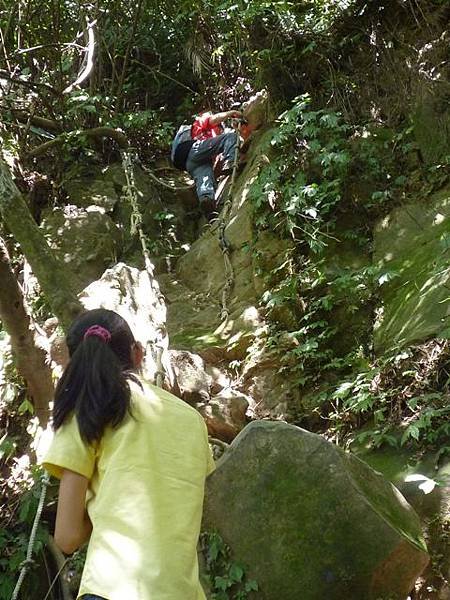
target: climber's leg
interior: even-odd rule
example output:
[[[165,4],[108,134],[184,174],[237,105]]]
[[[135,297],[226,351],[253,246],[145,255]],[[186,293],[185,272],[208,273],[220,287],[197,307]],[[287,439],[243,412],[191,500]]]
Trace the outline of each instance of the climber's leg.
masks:
[[[196,141],[192,147],[189,153],[186,166],[188,171],[195,166],[207,162],[212,163],[213,159],[220,154],[223,154],[224,162],[234,162],[235,150],[237,140],[237,136],[235,132],[228,132],[218,136],[201,141]]]
[[[191,164],[188,157],[187,168],[188,171],[195,181],[198,199],[202,199],[204,196],[213,200],[215,196],[216,183],[214,175],[212,163],[211,161],[200,164]]]

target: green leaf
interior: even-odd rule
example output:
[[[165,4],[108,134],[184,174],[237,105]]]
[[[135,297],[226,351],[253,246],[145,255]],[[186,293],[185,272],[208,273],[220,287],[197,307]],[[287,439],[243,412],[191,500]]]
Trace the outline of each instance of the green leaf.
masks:
[[[413,424],[409,425],[403,435],[400,444],[403,446],[409,438],[413,438],[417,441],[419,439],[420,435],[420,430],[418,426],[417,425],[413,423]]]
[[[258,583],[254,580],[250,580],[245,583],[245,591],[247,592],[254,591],[258,591],[259,588]]]
[[[229,571],[229,575],[231,579],[235,582],[240,582],[242,579],[244,572],[243,568],[239,565],[235,563],[233,563],[230,567]]]
[[[214,579],[214,584],[215,588],[224,591],[231,587],[232,583],[229,578],[220,576],[216,576]]]
[[[31,415],[34,414],[34,408],[30,401],[26,398],[20,405],[18,408],[18,412],[21,416],[27,412],[29,412]]]
[[[337,389],[333,394],[333,398],[340,399],[346,398],[349,394],[352,389],[353,389],[354,383],[352,382],[343,382]]]

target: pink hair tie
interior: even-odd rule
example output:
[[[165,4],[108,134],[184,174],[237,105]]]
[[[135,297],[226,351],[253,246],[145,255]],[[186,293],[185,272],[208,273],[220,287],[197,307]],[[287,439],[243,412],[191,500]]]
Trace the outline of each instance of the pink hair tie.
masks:
[[[111,333],[105,328],[99,325],[93,325],[88,328],[85,333],[83,339],[85,339],[92,336],[101,338],[105,343],[109,343],[111,339]]]

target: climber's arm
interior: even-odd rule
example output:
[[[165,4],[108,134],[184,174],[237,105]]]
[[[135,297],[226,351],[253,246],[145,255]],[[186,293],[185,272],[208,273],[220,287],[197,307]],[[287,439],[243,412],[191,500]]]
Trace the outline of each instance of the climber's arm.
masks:
[[[231,111],[222,112],[214,114],[209,117],[209,123],[212,125],[216,125],[220,123],[229,118],[242,118],[243,114],[239,111],[235,110],[231,110]]]
[[[82,475],[66,469],[64,469],[60,483],[54,538],[57,545],[64,553],[69,554],[73,552],[89,539],[92,529],[92,525],[86,510],[86,494],[89,482],[87,478]]]

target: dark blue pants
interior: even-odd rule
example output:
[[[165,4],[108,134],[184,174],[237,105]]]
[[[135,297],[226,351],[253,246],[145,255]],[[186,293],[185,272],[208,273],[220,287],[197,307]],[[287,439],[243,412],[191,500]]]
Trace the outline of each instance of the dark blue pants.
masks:
[[[220,154],[223,154],[224,162],[233,162],[235,155],[235,150],[237,139],[237,133],[233,131],[202,141],[196,141],[189,152],[186,164],[186,169],[194,179],[199,199],[208,198],[214,200],[215,196],[216,183],[213,170],[213,159]]]
[[[89,595],[84,595],[82,596],[82,600],[107,600],[102,597],[96,595],[88,594]]]

